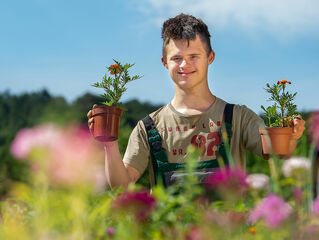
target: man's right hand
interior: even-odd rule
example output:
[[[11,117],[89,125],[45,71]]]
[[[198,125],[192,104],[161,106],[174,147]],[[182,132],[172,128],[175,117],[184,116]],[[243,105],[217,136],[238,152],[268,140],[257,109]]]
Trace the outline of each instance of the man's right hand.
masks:
[[[87,113],[88,121],[88,126],[91,134],[93,135],[94,124],[94,120],[92,114],[92,110],[91,110]],[[94,104],[92,109],[96,108],[99,106],[96,104]]]

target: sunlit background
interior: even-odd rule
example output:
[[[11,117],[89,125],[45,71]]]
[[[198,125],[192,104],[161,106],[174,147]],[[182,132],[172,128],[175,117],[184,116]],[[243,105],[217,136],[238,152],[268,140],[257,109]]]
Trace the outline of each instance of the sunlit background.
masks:
[[[0,92],[8,91],[12,94],[38,91],[44,88],[55,96],[63,96],[70,102],[87,92],[98,94],[102,91],[91,87],[92,83],[100,80],[106,71],[105,66],[113,63],[112,59],[136,64],[132,70],[134,74],[145,75],[142,79],[129,84],[123,100],[137,99],[155,104],[166,104],[172,99],[174,92],[173,85],[167,71],[161,64],[161,26],[164,20],[183,12],[199,17],[207,23],[212,37],[212,46],[216,53],[216,59],[210,67],[208,78],[212,92],[230,103],[244,104],[260,114],[260,104],[267,105],[264,87],[267,82],[272,83],[284,78],[294,83],[288,88],[298,92],[296,100],[299,110],[306,111],[318,109],[319,65],[319,2],[315,0],[261,0],[257,1],[247,0],[205,0],[201,1],[179,0],[119,0],[115,1],[99,0],[90,1],[76,0],[65,1],[59,0],[19,0],[8,1],[0,1]]]

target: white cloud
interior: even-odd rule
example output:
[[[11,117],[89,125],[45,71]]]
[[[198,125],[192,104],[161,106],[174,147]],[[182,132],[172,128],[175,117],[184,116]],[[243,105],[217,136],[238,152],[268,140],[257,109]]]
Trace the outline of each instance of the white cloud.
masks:
[[[319,27],[319,0],[201,0],[197,3],[193,0],[140,0],[134,3],[144,14],[149,16],[149,20],[153,23],[161,25],[164,19],[175,16],[181,12],[191,14],[204,20],[207,24],[215,29],[226,29],[232,27],[240,29],[249,32],[263,31],[275,35],[285,36],[296,35],[306,32],[318,33]]]

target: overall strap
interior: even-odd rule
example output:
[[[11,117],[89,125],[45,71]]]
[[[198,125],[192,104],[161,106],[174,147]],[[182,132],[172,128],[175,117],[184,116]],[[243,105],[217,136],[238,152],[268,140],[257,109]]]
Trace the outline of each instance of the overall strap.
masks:
[[[153,121],[149,115],[146,116],[146,117],[142,119],[142,123],[143,122],[146,129],[148,140],[148,144],[149,142],[151,156],[152,164],[154,175],[155,185],[158,177],[158,161],[163,162],[168,162],[166,152],[164,148],[162,148],[162,139],[154,125]]]
[[[232,126],[233,110],[234,104],[231,104],[227,103],[224,110],[224,120],[227,134],[229,142],[230,145],[232,134]]]
[[[231,157],[231,155],[226,152],[231,150],[229,148],[230,146],[232,134],[232,126],[233,110],[234,104],[231,104],[227,103],[224,109],[223,121],[225,125],[225,129],[223,129],[221,126],[220,131],[221,142],[218,146],[218,155],[222,157],[223,160],[225,165],[228,165]],[[225,145],[222,133],[225,130],[226,130],[228,141],[226,144],[226,147]],[[228,150],[225,149],[227,148]]]

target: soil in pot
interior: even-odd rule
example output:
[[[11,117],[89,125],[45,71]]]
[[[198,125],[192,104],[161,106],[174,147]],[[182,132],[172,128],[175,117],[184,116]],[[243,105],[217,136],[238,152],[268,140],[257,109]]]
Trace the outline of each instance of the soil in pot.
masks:
[[[111,106],[99,106],[99,107],[92,109],[92,113],[94,124],[93,135],[95,139],[101,142],[105,142],[114,141],[118,139],[120,120],[121,114],[122,116],[123,109]]]
[[[260,129],[261,138],[262,138],[263,153],[266,154],[275,154],[279,156],[284,156],[288,154],[289,150],[289,146],[293,130],[291,127],[268,127],[264,129]]]

